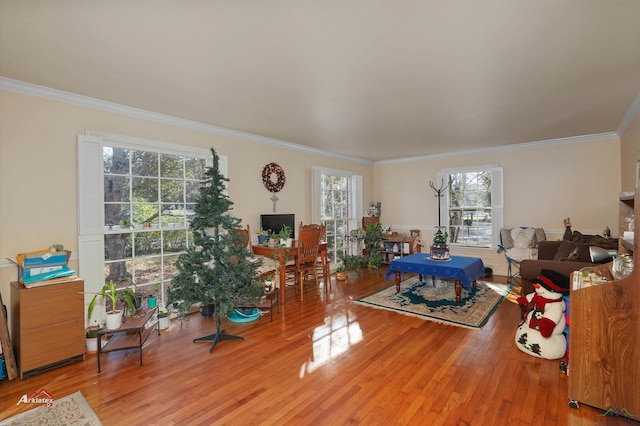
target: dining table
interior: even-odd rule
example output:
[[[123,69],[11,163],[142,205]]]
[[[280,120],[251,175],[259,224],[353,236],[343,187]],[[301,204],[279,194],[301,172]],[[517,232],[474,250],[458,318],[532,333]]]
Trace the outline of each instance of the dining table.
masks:
[[[286,265],[288,261],[294,261],[296,252],[297,242],[295,239],[289,247],[283,246],[270,246],[266,245],[252,244],[252,250],[255,255],[263,256],[277,260],[279,267],[279,295],[280,303],[284,304],[286,300]],[[325,289],[328,290],[330,283],[330,272],[328,258],[328,247],[326,242],[320,242],[318,255],[321,260]]]

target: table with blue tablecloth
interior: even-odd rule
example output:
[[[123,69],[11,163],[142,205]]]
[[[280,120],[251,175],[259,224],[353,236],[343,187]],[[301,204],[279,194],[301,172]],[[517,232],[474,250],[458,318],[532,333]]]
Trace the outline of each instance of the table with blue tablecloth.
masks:
[[[455,283],[456,302],[460,302],[461,292],[462,287],[468,290],[476,289],[476,279],[485,276],[484,265],[481,259],[477,258],[458,256],[451,256],[449,260],[431,260],[429,254],[423,253],[418,253],[393,260],[390,264],[385,275],[385,280],[389,280],[393,276],[395,277],[396,291],[400,293],[400,286],[402,273],[412,273],[437,277],[454,279]]]

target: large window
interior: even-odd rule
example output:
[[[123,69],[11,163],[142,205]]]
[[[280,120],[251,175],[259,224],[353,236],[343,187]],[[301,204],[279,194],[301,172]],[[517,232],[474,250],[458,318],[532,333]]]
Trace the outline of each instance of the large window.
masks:
[[[95,291],[110,280],[133,282],[140,291],[148,293],[157,289],[162,302],[172,278],[177,274],[175,264],[178,257],[193,242],[188,222],[193,214],[196,198],[207,167],[210,163],[210,152],[202,150],[191,150],[177,146],[142,141],[108,135],[79,137],[79,266],[82,277],[89,283],[87,291]]]
[[[313,179],[313,188],[314,186],[312,205],[314,223],[325,222],[327,229],[328,256],[331,263],[335,264],[339,259],[340,255],[348,252],[348,240],[349,232],[357,227],[357,219],[362,216],[361,187],[361,177],[348,172],[319,168],[314,168]]]
[[[127,278],[133,280],[141,291],[150,290],[149,286],[166,287],[176,273],[175,264],[177,258],[191,243],[188,222],[194,211],[194,204],[206,167],[205,159],[188,156],[110,146],[103,146],[104,199],[105,281]]]
[[[452,169],[446,170],[439,174],[439,181],[449,185],[445,195],[445,209],[441,209],[441,223],[448,225],[451,245],[457,245],[479,247],[489,247],[496,246],[499,233],[502,223],[502,169],[494,166],[462,169]]]

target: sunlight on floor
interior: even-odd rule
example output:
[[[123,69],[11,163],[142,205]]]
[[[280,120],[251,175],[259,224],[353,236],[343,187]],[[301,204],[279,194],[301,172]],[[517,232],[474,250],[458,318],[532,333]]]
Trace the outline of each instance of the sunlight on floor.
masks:
[[[363,340],[362,332],[354,314],[350,313],[346,305],[341,303],[342,306],[335,309],[326,316],[324,324],[315,328],[312,335],[312,339],[313,359],[302,364],[300,371],[300,378],[302,378],[307,374],[311,373],[331,359],[345,353],[352,346]]]

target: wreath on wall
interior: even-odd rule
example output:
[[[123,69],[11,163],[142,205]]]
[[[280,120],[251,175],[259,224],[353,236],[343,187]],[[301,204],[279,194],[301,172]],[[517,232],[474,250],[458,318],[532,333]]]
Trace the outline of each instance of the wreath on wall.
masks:
[[[282,190],[286,182],[285,173],[281,166],[274,162],[268,164],[263,168],[262,173],[262,177],[263,183],[265,187],[268,191],[273,193],[278,192]]]

